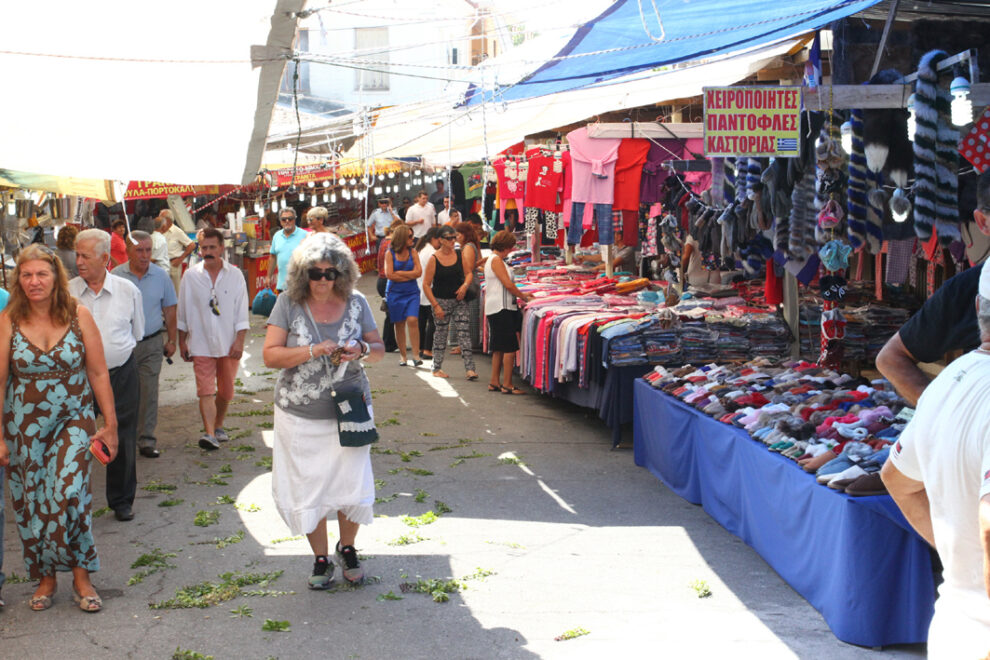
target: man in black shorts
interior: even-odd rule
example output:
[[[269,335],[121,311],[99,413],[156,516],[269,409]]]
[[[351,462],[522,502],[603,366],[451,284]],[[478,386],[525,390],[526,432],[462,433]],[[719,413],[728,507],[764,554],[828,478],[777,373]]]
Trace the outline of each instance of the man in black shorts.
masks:
[[[917,365],[921,362],[935,362],[952,350],[970,351],[980,345],[975,304],[981,269],[975,265],[946,281],[883,347],[876,359],[876,367],[894,386],[900,395],[912,405],[916,405],[918,399],[931,380]],[[976,226],[985,235],[990,236],[990,168],[979,176],[977,184],[977,206],[973,214]]]

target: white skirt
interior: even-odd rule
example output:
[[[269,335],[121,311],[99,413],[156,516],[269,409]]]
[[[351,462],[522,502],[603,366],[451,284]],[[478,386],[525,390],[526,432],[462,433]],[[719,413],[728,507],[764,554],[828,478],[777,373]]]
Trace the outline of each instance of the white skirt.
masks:
[[[374,484],[369,445],[362,447],[340,447],[336,420],[303,418],[284,411],[276,406],[274,410],[274,434],[272,492],[279,513],[294,535],[312,533],[321,520],[333,517],[340,511],[352,522],[364,525],[373,523]]]

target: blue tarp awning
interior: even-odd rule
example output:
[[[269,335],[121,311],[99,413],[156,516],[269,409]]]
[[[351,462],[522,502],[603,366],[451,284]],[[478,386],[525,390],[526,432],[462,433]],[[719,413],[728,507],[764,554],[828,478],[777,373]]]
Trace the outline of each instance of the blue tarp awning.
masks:
[[[561,51],[531,74],[514,85],[496,93],[498,101],[509,101],[541,96],[583,87],[614,78],[676,63],[703,59],[770,44],[799,33],[824,27],[831,22],[867,9],[881,0],[790,0],[779,2],[764,0],[620,0],[599,16],[581,27]],[[473,87],[467,94],[467,105],[481,103],[481,96]]]

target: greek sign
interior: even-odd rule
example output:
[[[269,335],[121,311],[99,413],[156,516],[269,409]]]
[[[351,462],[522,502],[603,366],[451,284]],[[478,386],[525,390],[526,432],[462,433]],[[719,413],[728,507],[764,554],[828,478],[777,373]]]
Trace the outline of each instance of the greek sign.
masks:
[[[307,184],[310,182],[319,182],[326,180],[333,179],[337,174],[337,165],[334,161],[314,164],[303,165],[296,168],[294,180],[295,184]],[[273,170],[275,180],[273,185],[280,187],[288,186],[293,180],[293,168],[289,167]]]
[[[704,152],[706,156],[798,157],[800,148],[800,115],[802,103],[801,87],[704,87],[704,123],[705,127]]]
[[[157,198],[164,198],[170,195],[190,196],[196,194],[196,189],[191,185],[171,184],[162,182],[140,181],[131,181],[125,193],[125,200],[135,200]]]

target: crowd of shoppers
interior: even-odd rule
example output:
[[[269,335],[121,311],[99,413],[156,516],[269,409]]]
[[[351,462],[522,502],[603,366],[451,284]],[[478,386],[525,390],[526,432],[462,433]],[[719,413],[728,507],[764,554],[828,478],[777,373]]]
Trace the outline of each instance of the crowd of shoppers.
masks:
[[[198,446],[212,452],[230,438],[223,426],[249,326],[247,288],[243,273],[224,259],[224,236],[211,214],[203,214],[195,240],[176,226],[168,209],[154,219],[154,232],[129,231],[126,222],[115,222],[110,231],[64,227],[57,237],[57,251],[37,244],[21,250],[13,277],[9,305],[0,318],[0,377],[11,384],[0,395],[5,414],[0,453],[0,499],[8,486],[29,576],[38,582],[28,607],[39,612],[55,604],[58,571],[71,571],[73,601],[85,612],[99,612],[104,605],[89,576],[100,568],[92,531],[91,454],[107,467],[106,502],[119,522],[134,520],[139,456],[150,459],[160,457],[157,435],[159,380],[164,361],[176,355],[192,364],[203,430]],[[271,249],[271,284],[279,293],[268,324],[263,356],[266,366],[281,369],[275,391],[273,494],[280,514],[293,532],[307,535],[316,560],[307,586],[323,590],[332,584],[335,560],[345,580],[358,583],[364,575],[354,544],[360,525],[371,523],[374,492],[369,446],[344,446],[345,412],[333,398],[341,394],[357,395],[373,420],[370,385],[362,363],[380,360],[387,349],[399,350],[403,365],[419,366],[432,358],[434,376],[447,377],[442,368],[451,327],[456,335],[468,380],[477,380],[468,330],[468,301],[477,296],[477,279],[481,269],[504,288],[504,306],[488,315],[494,346],[501,349],[493,376],[500,392],[522,393],[511,385],[512,355],[506,355],[516,338],[511,295],[521,296],[502,260],[515,242],[506,231],[496,237],[495,257],[485,263],[474,222],[461,222],[448,197],[441,198],[447,223],[441,226],[426,193],[418,194],[415,203],[397,214],[385,198],[366,226],[378,252],[379,283],[387,308],[386,341],[379,335],[368,301],[354,289],[360,273],[351,250],[332,231],[325,208],[310,209],[300,229],[294,209],[282,209]],[[330,553],[326,520],[336,517],[339,541]],[[39,403],[51,404],[54,391],[59,414],[41,416]],[[186,258],[198,249],[200,260],[184,270]],[[4,512],[0,505],[0,535]]]

